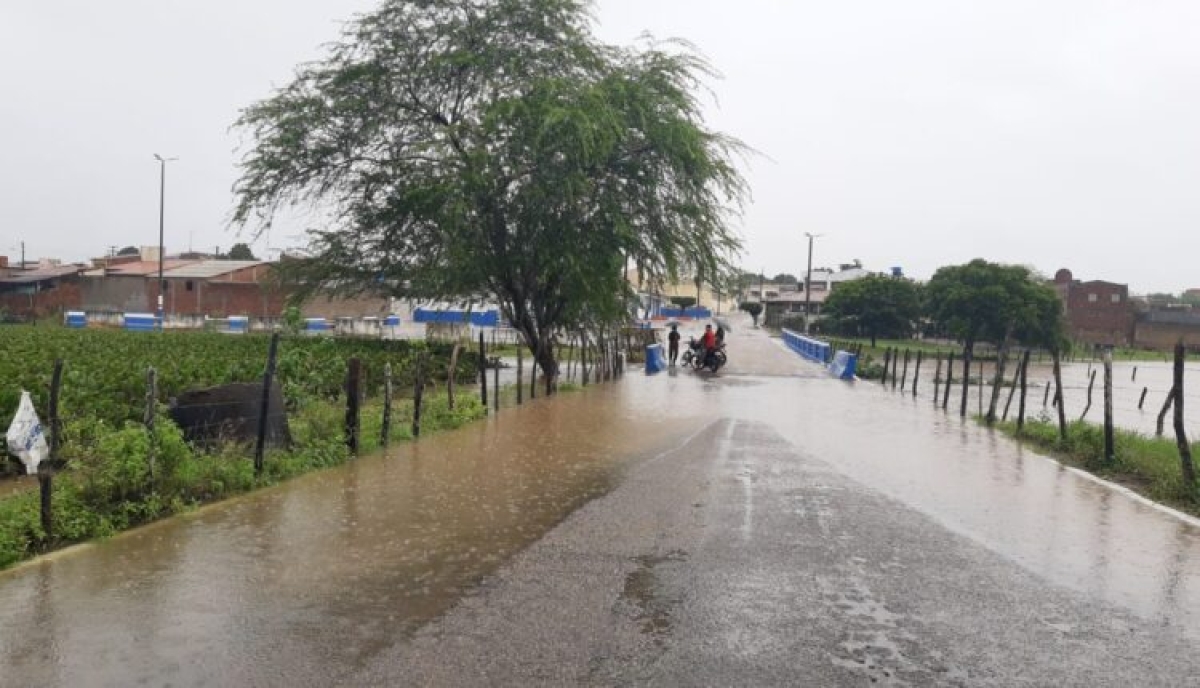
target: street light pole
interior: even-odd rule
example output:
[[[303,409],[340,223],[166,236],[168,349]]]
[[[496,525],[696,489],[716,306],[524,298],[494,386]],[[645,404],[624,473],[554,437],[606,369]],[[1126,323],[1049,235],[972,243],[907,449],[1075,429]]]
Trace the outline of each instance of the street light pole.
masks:
[[[811,285],[813,240],[822,235],[806,232],[805,234],[808,238],[808,251],[807,272],[805,284],[805,304],[804,327],[805,336],[810,333],[811,310]]]
[[[158,274],[157,315],[158,328],[162,331],[164,324],[164,294],[165,290],[164,271],[164,250],[165,200],[165,171],[167,162],[178,160],[178,158],[164,158],[155,152],[154,157],[160,164],[160,214],[158,252]]]

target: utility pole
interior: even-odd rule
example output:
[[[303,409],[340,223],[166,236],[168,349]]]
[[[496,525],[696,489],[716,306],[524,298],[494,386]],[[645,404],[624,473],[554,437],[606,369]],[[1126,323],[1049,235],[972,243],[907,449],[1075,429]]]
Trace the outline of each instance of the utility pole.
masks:
[[[158,329],[162,330],[164,325],[164,294],[165,290],[164,269],[164,235],[165,213],[165,171],[167,162],[178,160],[178,158],[164,158],[155,152],[154,158],[160,162],[160,218],[158,250],[158,275],[157,314]]]
[[[822,234],[814,234],[806,232],[805,234],[808,238],[808,249],[807,274],[805,284],[805,304],[804,331],[807,336],[810,332],[811,312],[811,287],[813,240]]]

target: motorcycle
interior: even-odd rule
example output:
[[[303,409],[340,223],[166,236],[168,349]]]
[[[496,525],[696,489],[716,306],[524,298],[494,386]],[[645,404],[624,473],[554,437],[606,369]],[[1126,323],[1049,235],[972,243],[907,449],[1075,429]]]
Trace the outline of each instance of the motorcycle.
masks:
[[[706,357],[701,343],[696,338],[691,338],[687,349],[681,356],[682,364],[686,367],[690,366],[696,370],[702,370],[707,369],[715,373],[727,363],[727,355],[723,341]]]

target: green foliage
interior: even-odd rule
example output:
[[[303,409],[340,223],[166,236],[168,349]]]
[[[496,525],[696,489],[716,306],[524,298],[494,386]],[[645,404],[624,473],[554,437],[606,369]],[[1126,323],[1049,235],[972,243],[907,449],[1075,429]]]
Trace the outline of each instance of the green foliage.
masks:
[[[235,223],[268,226],[279,208],[292,204],[319,204],[341,210],[330,228],[311,234],[311,257],[282,264],[283,277],[299,289],[381,293],[423,299],[474,301],[484,294],[496,296],[505,317],[521,332],[544,370],[553,368],[552,334],[558,330],[612,325],[627,318],[627,266],[651,283],[673,282],[682,271],[707,276],[724,274],[740,244],[727,222],[745,197],[745,184],[732,159],[744,149],[739,142],[706,128],[694,92],[709,69],[680,43],[625,49],[602,44],[591,35],[587,4],[581,0],[386,0],[379,9],[356,20],[324,61],[302,66],[295,79],[273,96],[246,109],[237,123],[252,142],[236,186]]]
[[[739,309],[747,313],[751,316],[755,326],[757,326],[759,317],[763,311],[763,304],[760,302],[741,302],[738,306]]]
[[[688,296],[674,296],[669,298],[669,301],[674,305],[684,309],[688,308],[696,304],[696,298]]]
[[[1013,337],[1029,346],[1062,347],[1064,338],[1061,302],[1051,287],[1035,280],[1026,267],[990,263],[980,258],[966,264],[940,268],[931,279],[925,290],[929,315],[942,330],[964,342],[970,349],[976,341],[990,341],[998,344]]]
[[[146,333],[99,329],[74,330],[62,328],[6,326],[0,345],[0,418],[12,418],[22,389],[28,390],[44,416],[54,359],[63,358],[65,364],[59,412],[67,419],[97,419],[118,428],[128,421],[139,421],[143,415],[147,366],[157,369],[159,398],[162,403],[184,391],[227,383],[260,381],[265,367],[269,337],[261,335],[231,336],[219,333],[183,332]],[[348,360],[356,356],[364,362],[364,390],[371,396],[382,387],[384,366],[391,362],[396,386],[412,386],[418,359],[424,357],[428,374],[445,379],[452,343],[299,336],[281,340],[276,372],[290,407],[307,397],[334,399],[342,395]],[[464,382],[475,379],[479,354],[468,348],[460,352],[455,379]]]
[[[843,283],[829,295],[823,307],[822,330],[833,333],[869,337],[873,343],[880,337],[904,338],[911,334],[921,313],[921,286],[909,280],[873,275]]]
[[[756,319],[763,312],[763,304],[760,302],[743,302],[738,305],[738,309],[748,313],[751,317]]]
[[[224,258],[231,260],[257,260],[249,245],[243,242],[239,242],[232,245],[232,246]]]

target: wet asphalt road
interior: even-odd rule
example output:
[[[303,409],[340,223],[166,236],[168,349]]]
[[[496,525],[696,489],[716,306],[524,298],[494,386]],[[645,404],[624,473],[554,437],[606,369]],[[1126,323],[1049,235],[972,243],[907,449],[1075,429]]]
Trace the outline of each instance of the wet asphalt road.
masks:
[[[677,446],[634,467],[614,491],[586,505],[518,556],[451,611],[347,678],[351,684],[477,685],[900,686],[1200,686],[1200,658],[1177,626],[1145,618],[1047,580],[911,508],[854,481],[760,422],[716,417]],[[776,359],[764,342],[742,342],[741,352],[761,345],[754,371],[796,365],[789,359]]]
[[[478,423],[104,541],[0,573],[0,686],[396,686],[720,685],[741,686],[1200,686],[1200,521],[1179,517],[1096,483],[927,403],[874,385],[837,382],[743,322],[729,335],[730,365],[717,376],[677,370],[536,401]]]
[[[422,629],[411,643],[392,649],[348,682],[383,686],[399,678],[418,685],[786,685],[1189,686],[1200,680],[1194,653],[1177,634],[1058,588],[907,508],[851,482],[817,459],[804,456],[768,429],[752,423],[716,420],[679,448],[639,466],[615,492],[584,507],[444,617]]]

